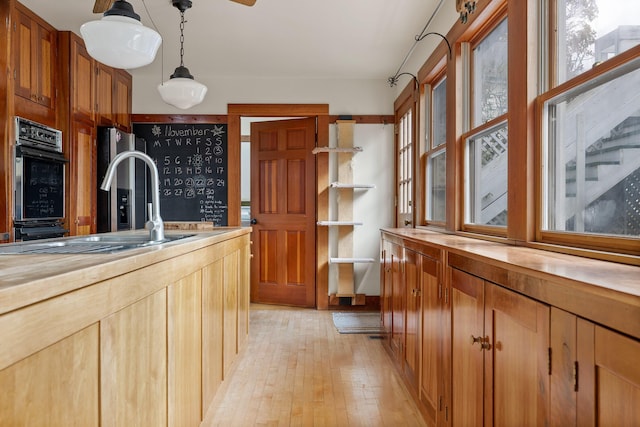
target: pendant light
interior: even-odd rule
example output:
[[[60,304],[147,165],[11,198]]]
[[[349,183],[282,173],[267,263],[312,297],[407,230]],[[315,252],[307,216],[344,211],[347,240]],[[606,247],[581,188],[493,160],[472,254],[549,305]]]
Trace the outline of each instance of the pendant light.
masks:
[[[180,64],[175,70],[169,80],[158,85],[158,90],[164,102],[182,109],[187,109],[202,102],[207,91],[206,86],[194,80],[187,67],[184,66],[183,58],[184,54],[184,13],[186,9],[190,8],[192,4],[190,0],[172,0],[173,6],[177,8],[180,12],[181,19],[180,26]]]
[[[124,0],[116,0],[110,9],[104,12],[102,19],[85,23],[81,26],[80,31],[85,43],[88,53],[95,59],[109,66],[116,68],[131,69],[140,67],[150,64],[154,59],[162,40],[161,36],[155,31],[141,24],[139,15],[135,13],[131,4]]]

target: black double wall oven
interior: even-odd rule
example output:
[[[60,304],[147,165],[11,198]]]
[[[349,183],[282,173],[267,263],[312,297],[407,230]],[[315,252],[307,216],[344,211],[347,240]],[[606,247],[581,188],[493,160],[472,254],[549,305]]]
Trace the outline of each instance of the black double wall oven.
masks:
[[[49,127],[20,117],[15,117],[15,140],[14,187],[15,191],[14,222],[15,240],[20,241],[59,237],[63,236],[69,231],[63,227],[65,215],[65,167],[68,161],[62,153],[62,132]]]

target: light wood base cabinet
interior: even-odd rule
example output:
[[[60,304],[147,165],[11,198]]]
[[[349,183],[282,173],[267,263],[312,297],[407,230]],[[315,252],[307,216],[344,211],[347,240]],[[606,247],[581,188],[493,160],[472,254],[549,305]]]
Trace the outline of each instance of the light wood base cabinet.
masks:
[[[214,396],[248,334],[249,284],[249,237],[247,233],[104,281],[0,315],[0,336],[6,340],[0,350],[0,426],[166,426],[170,427],[199,426]]]
[[[402,229],[381,231],[381,313],[386,336],[383,342],[428,426],[640,426],[640,342],[638,308],[638,295],[607,288],[606,284],[590,285],[566,277],[550,275],[548,271],[572,272],[579,261],[576,257],[559,262],[554,255],[444,234]],[[621,268],[620,277],[633,287],[637,285],[638,272]],[[603,268],[616,275],[616,268],[600,264]]]
[[[625,426],[633,426],[640,425],[640,366],[637,362],[640,355],[640,342],[595,324],[565,311],[553,308],[551,312],[551,363],[550,367],[551,379],[551,426],[594,426],[598,425]]]
[[[452,369],[452,426],[483,425],[503,425],[542,426],[548,423],[548,385],[549,307],[521,295],[458,270],[453,269],[451,273],[452,300],[451,305]]]

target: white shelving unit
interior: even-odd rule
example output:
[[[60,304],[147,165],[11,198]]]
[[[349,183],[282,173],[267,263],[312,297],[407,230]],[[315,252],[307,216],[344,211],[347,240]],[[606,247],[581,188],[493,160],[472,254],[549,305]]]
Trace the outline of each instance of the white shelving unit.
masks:
[[[334,237],[337,233],[338,242],[337,256],[329,256],[329,264],[335,264],[338,270],[338,289],[335,296],[340,297],[351,297],[353,302],[355,297],[354,264],[361,263],[372,263],[376,261],[371,258],[362,258],[354,257],[353,250],[353,227],[363,225],[362,221],[353,221],[353,199],[354,191],[373,189],[376,185],[368,184],[353,183],[352,157],[357,153],[363,151],[362,147],[353,146],[353,140],[355,120],[339,120],[336,122],[338,133],[336,147],[318,147],[313,150],[313,154],[322,153],[337,153],[330,157],[329,161],[337,160],[338,181],[332,182],[329,186],[332,190],[329,197],[338,198],[336,220],[322,220],[317,222],[317,226],[338,226],[337,232],[329,235]]]

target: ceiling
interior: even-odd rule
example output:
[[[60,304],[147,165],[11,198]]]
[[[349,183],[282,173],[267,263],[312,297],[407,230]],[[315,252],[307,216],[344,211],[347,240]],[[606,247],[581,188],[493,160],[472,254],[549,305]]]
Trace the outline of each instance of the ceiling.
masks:
[[[226,0],[193,0],[193,7],[186,11],[184,62],[194,76],[233,77],[348,79],[386,79],[394,75],[412,47],[416,36],[420,33],[443,0],[258,0],[252,8]],[[145,25],[152,27],[154,22],[163,39],[163,44],[153,65],[131,71],[133,75],[158,71],[168,76],[179,63],[179,13],[169,0],[129,0]],[[100,14],[92,14],[93,0],[19,0],[59,30],[71,30],[80,35],[79,28],[84,22],[101,18]],[[453,0],[445,1],[443,7],[454,9]]]

